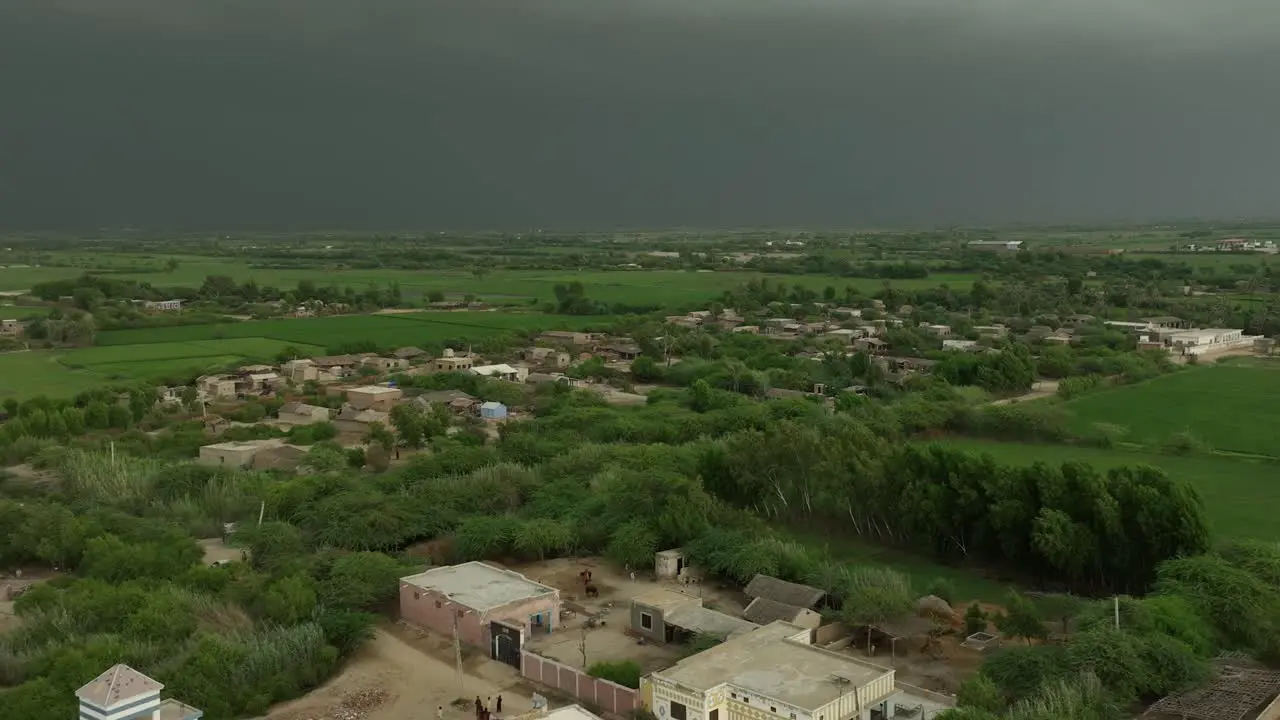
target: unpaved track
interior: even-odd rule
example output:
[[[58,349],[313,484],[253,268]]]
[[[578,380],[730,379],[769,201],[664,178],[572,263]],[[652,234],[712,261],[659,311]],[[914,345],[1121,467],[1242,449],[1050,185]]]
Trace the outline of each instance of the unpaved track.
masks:
[[[1049,397],[1056,394],[1058,387],[1058,380],[1045,380],[1036,382],[1028,392],[1017,396],[992,401],[989,405],[1002,405],[1017,402],[1022,402]]]
[[[402,626],[383,626],[376,629],[374,638],[329,682],[303,697],[274,707],[265,717],[269,720],[435,720],[437,706],[445,705],[445,720],[475,720],[470,705],[463,711],[450,705],[460,696],[473,699],[478,695],[482,698],[503,696],[503,717],[530,711],[531,700],[515,669],[478,657],[464,663],[466,677],[460,689],[455,665],[444,658],[451,654],[447,639],[415,636],[419,634]],[[376,708],[362,710],[343,709],[343,699],[378,691],[385,694],[385,699]]]

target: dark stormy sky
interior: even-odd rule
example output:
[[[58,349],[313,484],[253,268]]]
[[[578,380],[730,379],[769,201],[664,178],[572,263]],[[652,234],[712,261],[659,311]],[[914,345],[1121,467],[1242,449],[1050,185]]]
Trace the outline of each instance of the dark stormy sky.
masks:
[[[1256,0],[0,0],[0,228],[75,229],[126,225],[151,229],[601,228],[673,226],[848,226],[1280,215],[1280,1]]]

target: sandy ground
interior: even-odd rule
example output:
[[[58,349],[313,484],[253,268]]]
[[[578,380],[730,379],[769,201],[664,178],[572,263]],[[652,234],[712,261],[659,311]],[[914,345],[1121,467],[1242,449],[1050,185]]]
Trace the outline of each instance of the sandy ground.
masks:
[[[957,609],[950,625],[951,633],[937,638],[936,644],[927,647],[925,636],[918,636],[897,641],[894,648],[887,643],[872,646],[875,653],[869,656],[864,634],[838,651],[894,668],[897,682],[948,695],[955,695],[963,682],[977,673],[985,657],[983,652],[963,646],[964,634],[963,613],[969,602],[960,602],[953,606]],[[1003,606],[987,603],[978,603],[989,618],[1004,611]],[[997,632],[989,621],[987,631]]]
[[[1036,382],[1030,391],[1021,395],[997,400],[990,403],[992,405],[1001,405],[1027,401],[1049,397],[1056,394],[1058,387],[1058,380],[1045,380]]]
[[[199,539],[198,544],[204,549],[204,563],[211,565],[216,562],[240,561],[242,557],[241,549],[227,546],[221,538]]]
[[[656,583],[650,568],[637,572],[633,581],[629,573],[594,558],[562,558],[538,563],[511,565],[510,567],[539,582],[559,588],[565,607],[572,612],[562,615],[561,626],[549,635],[535,636],[528,643],[529,649],[573,667],[583,668],[583,646],[585,641],[587,666],[598,661],[636,660],[646,672],[668,667],[679,658],[680,648],[652,642],[641,643],[628,633],[630,622],[630,599],[658,587],[678,587],[673,582]],[[745,598],[737,587],[707,582],[677,588],[703,598],[704,606],[738,616],[745,607]],[[579,573],[586,568],[592,572],[592,583],[599,591],[599,598],[585,599]],[[604,624],[583,631],[589,615]]]
[[[461,682],[452,659],[452,645],[447,639],[430,636],[403,625],[385,625],[376,629],[374,638],[332,680],[303,698],[276,706],[263,720],[434,720],[437,706],[445,705],[444,720],[475,720],[470,704],[460,709],[451,703],[457,700],[503,696],[503,716],[526,712],[532,708],[530,688],[519,678],[515,669],[473,653],[464,659],[464,675]]]
[[[22,568],[22,579],[14,577],[13,571],[7,571],[0,575],[0,633],[16,627],[19,621],[14,612],[13,596],[27,588],[59,577],[61,573],[46,569],[32,568]]]

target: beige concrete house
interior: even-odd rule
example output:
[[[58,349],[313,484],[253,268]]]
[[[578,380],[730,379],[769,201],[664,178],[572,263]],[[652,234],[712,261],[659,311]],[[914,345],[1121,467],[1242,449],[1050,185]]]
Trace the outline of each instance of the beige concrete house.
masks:
[[[363,434],[368,431],[369,427],[375,423],[379,423],[385,425],[389,424],[389,413],[371,409],[361,410],[346,404],[332,421],[339,432]]]
[[[255,455],[264,450],[281,446],[285,444],[281,439],[255,440],[254,441],[217,443],[201,447],[199,452],[198,463],[204,465],[218,467],[247,468],[251,466]]]
[[[371,356],[362,359],[362,366],[373,368],[381,373],[391,372],[408,368],[410,364],[408,359],[389,357]]]
[[[439,372],[453,372],[469,370],[479,364],[480,359],[476,356],[470,353],[459,354],[450,348],[446,348],[441,356],[434,361],[434,367]]]
[[[593,334],[584,332],[566,331],[547,331],[538,335],[537,339],[542,342],[550,344],[554,344],[578,346],[583,346],[591,344],[595,338]]]
[[[237,379],[231,376],[223,375],[203,376],[197,380],[197,387],[200,397],[207,399],[233,399],[237,397]]]
[[[294,425],[303,425],[326,422],[330,419],[330,410],[325,407],[311,405],[299,402],[291,402],[281,406],[277,418],[282,422]]]
[[[403,397],[403,392],[398,388],[383,386],[364,386],[346,390],[346,402],[358,410],[372,409],[382,412],[387,412]]]

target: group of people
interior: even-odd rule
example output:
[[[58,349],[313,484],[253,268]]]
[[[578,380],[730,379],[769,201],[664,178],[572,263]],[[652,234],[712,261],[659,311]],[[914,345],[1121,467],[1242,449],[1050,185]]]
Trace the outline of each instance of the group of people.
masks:
[[[497,695],[495,703],[493,697],[488,697],[483,703],[479,696],[475,697],[474,705],[476,720],[497,720],[496,715],[502,711],[503,700],[501,695]],[[444,706],[440,705],[437,709],[437,720],[443,720],[444,714]]]
[[[476,720],[492,720],[494,714],[500,714],[502,710],[503,699],[501,695],[497,695],[495,704],[493,696],[486,699],[483,703],[478,695],[475,699],[475,706]]]

